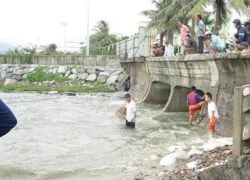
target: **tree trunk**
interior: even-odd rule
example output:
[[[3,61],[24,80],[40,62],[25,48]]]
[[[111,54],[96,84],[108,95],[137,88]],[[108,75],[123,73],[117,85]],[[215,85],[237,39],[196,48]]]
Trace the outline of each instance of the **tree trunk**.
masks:
[[[192,21],[191,34],[193,38],[195,35],[195,18],[192,18]]]
[[[165,33],[166,32],[161,32],[160,35],[160,45],[163,45],[163,41]]]
[[[173,45],[174,35],[172,30],[169,30],[167,33],[167,39],[170,43],[171,44]]]

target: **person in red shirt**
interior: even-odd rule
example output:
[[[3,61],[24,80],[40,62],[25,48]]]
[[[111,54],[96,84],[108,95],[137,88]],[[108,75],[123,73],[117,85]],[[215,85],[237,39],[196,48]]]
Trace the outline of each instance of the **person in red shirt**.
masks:
[[[181,54],[183,54],[185,50],[185,45],[184,47],[185,42],[187,39],[187,35],[188,35],[190,31],[188,27],[189,26],[184,25],[181,21],[178,21],[178,24],[180,29],[181,43]]]
[[[204,99],[204,95],[202,98],[197,92],[196,94],[196,87],[194,86],[191,87],[191,91],[187,96],[187,102],[189,110],[189,123],[191,127],[192,125],[192,119],[196,111],[201,109],[201,108],[204,103],[204,101],[200,101]]]

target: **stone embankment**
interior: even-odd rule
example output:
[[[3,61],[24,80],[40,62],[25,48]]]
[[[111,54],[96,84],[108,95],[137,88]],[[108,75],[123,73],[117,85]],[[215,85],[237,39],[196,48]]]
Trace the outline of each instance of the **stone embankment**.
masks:
[[[105,67],[95,67],[73,66],[53,66],[31,65],[14,65],[0,64],[0,75],[1,81],[3,85],[13,84],[17,84],[17,83],[27,79],[28,73],[35,72],[37,67],[43,67],[43,72],[50,73],[59,75],[66,78],[71,81],[92,82],[98,82],[104,84],[106,83],[107,87],[111,90],[115,90],[122,91],[129,89],[129,76],[122,67],[116,69]],[[53,84],[53,80],[51,81],[43,82],[43,84]]]

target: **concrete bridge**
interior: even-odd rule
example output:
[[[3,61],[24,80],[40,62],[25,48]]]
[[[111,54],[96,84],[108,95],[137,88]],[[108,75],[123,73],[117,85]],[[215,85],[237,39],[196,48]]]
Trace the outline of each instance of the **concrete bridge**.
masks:
[[[194,85],[199,89],[211,92],[214,100],[217,104],[221,116],[217,131],[224,135],[232,135],[233,98],[234,88],[236,86],[241,86],[247,83],[250,83],[250,53],[225,53],[221,54],[213,54],[180,56],[162,57],[157,57],[142,58],[135,61],[127,61],[121,63],[130,74],[131,91],[137,101],[141,101],[151,103],[164,103],[165,105],[163,111],[168,112],[180,112],[187,111],[186,96],[191,86]]]

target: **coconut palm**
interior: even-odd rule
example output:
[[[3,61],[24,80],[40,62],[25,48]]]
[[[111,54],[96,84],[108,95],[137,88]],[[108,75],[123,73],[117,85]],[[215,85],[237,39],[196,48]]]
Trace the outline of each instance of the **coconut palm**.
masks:
[[[169,24],[176,23],[179,17],[184,17],[189,18],[194,17],[198,14],[204,14],[204,8],[208,5],[213,5],[216,22],[215,27],[217,31],[221,28],[221,25],[227,23],[230,16],[231,11],[229,10],[233,9],[240,14],[245,14],[250,15],[250,9],[245,5],[248,4],[249,0],[209,0],[211,1],[203,0],[172,0],[171,4],[162,9],[157,15],[158,18],[163,20],[160,22],[169,22]]]
[[[110,34],[110,28],[108,22],[102,20],[97,23],[97,24],[94,28],[95,33],[94,34],[90,36],[90,44],[100,47],[102,47],[107,46],[116,42],[117,42],[117,38],[116,35],[112,34]]]
[[[158,16],[158,14],[162,12],[164,9],[170,5],[171,5],[171,0],[152,0],[152,4],[154,5],[155,9],[153,10],[145,10],[140,13],[145,16],[146,16],[151,20],[148,26],[151,27],[155,27],[160,33],[160,44],[163,44],[163,38],[165,34],[170,40],[173,39],[173,30],[177,28],[177,23],[173,24],[169,24],[165,19]]]

